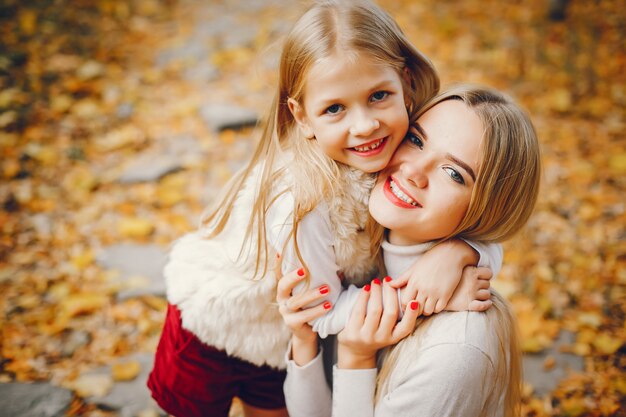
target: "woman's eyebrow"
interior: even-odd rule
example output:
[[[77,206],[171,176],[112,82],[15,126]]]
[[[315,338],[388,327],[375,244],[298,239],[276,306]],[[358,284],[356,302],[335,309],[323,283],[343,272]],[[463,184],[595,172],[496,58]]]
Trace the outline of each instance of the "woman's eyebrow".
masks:
[[[427,140],[428,138],[426,133],[417,121],[413,125],[413,127],[417,130],[419,134],[422,139]]]
[[[466,171],[470,176],[474,182],[476,178],[473,169],[467,164],[461,160],[450,153],[446,153],[446,158],[450,160],[458,165]],[[412,125],[418,132],[420,136],[423,140],[428,140],[427,134],[417,121]]]
[[[466,171],[471,177],[474,182],[475,182],[475,174],[471,167],[467,164],[461,160],[449,153],[447,153],[445,157],[458,165]]]

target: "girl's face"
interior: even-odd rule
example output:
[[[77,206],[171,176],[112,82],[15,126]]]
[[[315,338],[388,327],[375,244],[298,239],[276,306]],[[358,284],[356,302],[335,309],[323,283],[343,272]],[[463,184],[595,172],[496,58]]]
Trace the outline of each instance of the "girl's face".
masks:
[[[366,172],[378,172],[387,165],[393,153],[404,137],[408,128],[408,116],[405,104],[402,81],[397,71],[389,65],[383,65],[376,62],[366,55],[360,54],[353,59],[339,54],[334,55],[315,64],[309,70],[304,88],[303,104],[289,98],[289,107],[295,119],[305,136],[315,139],[326,155],[338,162],[352,166]]]
[[[386,168],[379,174],[377,183],[371,194],[369,204],[370,212],[375,220],[388,229],[390,243],[401,245],[417,244],[445,237],[454,231],[462,219],[468,207],[481,157],[480,149],[483,133],[483,124],[474,111],[458,100],[449,100],[438,104],[422,115],[411,129]]]

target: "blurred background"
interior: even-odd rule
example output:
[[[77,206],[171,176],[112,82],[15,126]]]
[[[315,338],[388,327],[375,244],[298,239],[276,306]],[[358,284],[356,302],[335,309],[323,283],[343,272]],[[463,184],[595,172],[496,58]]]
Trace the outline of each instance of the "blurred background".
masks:
[[[273,92],[281,40],[307,3],[285,0],[1,0],[0,13],[0,410],[10,416],[157,416],[159,412],[144,387],[165,313],[161,269],[169,243],[196,227],[201,212],[225,182],[250,157],[258,133],[253,126],[269,107]],[[511,300],[519,318],[525,354],[524,416],[626,416],[626,197],[626,8],[622,1],[474,0],[380,0],[418,48],[433,60],[445,84],[456,81],[478,82],[502,89],[518,99],[530,113],[538,131],[543,151],[544,173],[540,201],[527,229],[505,245],[505,267],[492,285]],[[231,414],[240,415],[237,402]]]

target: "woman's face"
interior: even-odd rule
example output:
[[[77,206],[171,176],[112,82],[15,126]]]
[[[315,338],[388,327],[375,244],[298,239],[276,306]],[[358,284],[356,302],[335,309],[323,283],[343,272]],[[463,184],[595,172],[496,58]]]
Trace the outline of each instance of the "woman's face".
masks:
[[[464,216],[469,204],[481,158],[480,148],[483,135],[483,124],[474,111],[458,100],[448,100],[438,104],[422,115],[410,129],[406,137],[393,156],[388,166],[380,172],[377,183],[370,196],[369,209],[374,219],[389,230],[389,243],[400,245],[417,244],[445,237],[454,231]]]

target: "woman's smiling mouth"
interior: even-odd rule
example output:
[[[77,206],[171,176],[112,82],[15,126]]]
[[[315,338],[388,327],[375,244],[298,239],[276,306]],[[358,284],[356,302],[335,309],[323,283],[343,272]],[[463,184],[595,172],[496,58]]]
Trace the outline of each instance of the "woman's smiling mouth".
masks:
[[[423,207],[413,197],[409,196],[407,192],[400,187],[398,183],[394,180],[392,176],[389,176],[385,182],[383,189],[385,195],[390,202],[395,205],[402,208],[406,208],[413,209]]]

